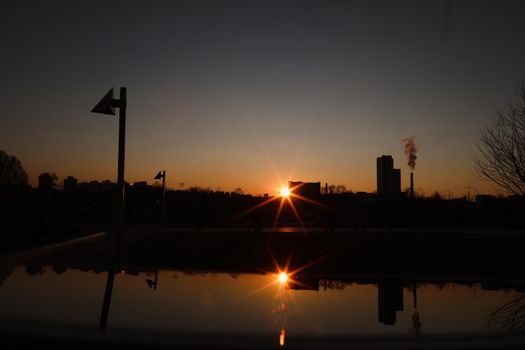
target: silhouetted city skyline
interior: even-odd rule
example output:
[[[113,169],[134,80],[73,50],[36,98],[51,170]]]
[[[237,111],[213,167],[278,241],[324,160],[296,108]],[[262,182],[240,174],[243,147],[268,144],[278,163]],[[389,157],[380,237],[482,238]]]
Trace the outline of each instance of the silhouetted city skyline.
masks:
[[[7,1],[0,12],[0,68],[0,142],[0,335],[3,344],[58,349],[102,347],[147,349],[172,348],[425,348],[525,348],[525,219],[525,0],[140,0],[42,1]]]
[[[478,180],[471,172],[478,132],[494,119],[494,106],[503,107],[510,99],[523,74],[525,51],[521,43],[525,26],[521,18],[525,6],[519,1],[486,1],[466,2],[432,1],[225,1],[127,2],[72,4],[67,1],[8,3],[0,14],[3,54],[0,61],[7,69],[0,85],[2,149],[17,156],[25,166],[34,187],[39,174],[50,170],[62,176],[72,175],[81,180],[116,178],[115,122],[109,118],[90,114],[92,106],[111,85],[129,87],[127,178],[130,183],[146,179],[160,167],[169,171],[168,187],[175,188],[179,182],[202,187],[244,188],[248,193],[266,193],[290,179],[341,184],[350,189],[369,192],[375,191],[375,170],[369,160],[381,154],[391,154],[404,174],[408,175],[408,165],[404,164],[402,139],[414,134],[421,149],[417,172],[417,184],[427,195],[436,191],[463,194],[465,185],[478,188],[480,193],[495,194],[492,184]],[[409,187],[409,176],[401,177],[401,188]]]

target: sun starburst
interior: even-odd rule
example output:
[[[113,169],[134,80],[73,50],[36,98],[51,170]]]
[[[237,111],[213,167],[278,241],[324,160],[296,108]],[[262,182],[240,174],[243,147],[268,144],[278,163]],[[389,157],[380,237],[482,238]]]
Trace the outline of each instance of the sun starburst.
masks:
[[[284,284],[288,281],[288,276],[285,272],[281,272],[280,274],[279,272],[278,279],[279,283]]]
[[[291,192],[290,188],[286,187],[282,187],[280,190],[280,196],[284,198],[286,198],[290,197],[291,193]]]

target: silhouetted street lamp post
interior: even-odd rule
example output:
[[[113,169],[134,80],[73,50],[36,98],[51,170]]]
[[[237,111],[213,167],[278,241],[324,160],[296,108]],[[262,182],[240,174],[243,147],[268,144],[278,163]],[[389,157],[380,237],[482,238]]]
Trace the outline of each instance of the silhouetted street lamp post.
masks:
[[[124,87],[120,87],[120,99],[114,99],[113,88],[104,96],[92,110],[91,112],[96,113],[112,115],[115,115],[115,108],[119,108],[119,135],[118,158],[118,183],[117,181],[119,201],[118,199],[117,230],[116,242],[117,252],[119,252],[121,247],[122,241],[124,222],[124,205],[125,189],[124,185],[125,153],[125,136],[126,114],[126,97],[127,89]]]
[[[165,184],[166,172],[164,169],[163,171],[159,171],[157,175],[153,178],[156,180],[160,180],[162,177],[162,192],[161,205],[162,217],[161,222],[164,223],[165,217]]]
[[[115,258],[118,262],[120,258],[124,223],[124,203],[125,189],[124,185],[125,153],[125,136],[126,114],[126,93],[127,91],[125,87],[120,87],[120,99],[114,99],[113,87],[98,103],[90,112],[111,115],[115,115],[115,108],[119,108],[119,135],[118,158],[118,195],[117,232],[115,246]],[[99,329],[103,331],[106,330],[108,318],[116,267],[116,262],[112,262],[108,268],[108,274],[102,310],[99,325]]]

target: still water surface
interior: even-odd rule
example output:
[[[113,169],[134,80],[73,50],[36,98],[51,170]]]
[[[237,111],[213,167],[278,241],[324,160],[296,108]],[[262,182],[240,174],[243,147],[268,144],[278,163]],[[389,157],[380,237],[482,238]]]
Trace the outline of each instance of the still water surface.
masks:
[[[462,284],[446,283],[438,285],[427,283],[411,284],[394,282],[362,283],[316,280],[314,285],[295,284],[291,281],[280,281],[277,274],[261,274],[191,273],[175,271],[159,271],[155,280],[155,272],[132,275],[125,272],[118,273],[115,278],[107,329],[128,329],[259,334],[271,335],[282,338],[297,335],[388,335],[474,333],[500,331],[500,325],[489,323],[490,315],[496,308],[522,295],[514,290],[485,290],[478,284]],[[100,318],[107,273],[84,272],[70,269],[61,273],[53,272],[51,266],[37,272],[27,273],[25,268],[18,268],[4,278],[0,286],[0,319],[4,321],[15,320],[78,325],[96,328]]]

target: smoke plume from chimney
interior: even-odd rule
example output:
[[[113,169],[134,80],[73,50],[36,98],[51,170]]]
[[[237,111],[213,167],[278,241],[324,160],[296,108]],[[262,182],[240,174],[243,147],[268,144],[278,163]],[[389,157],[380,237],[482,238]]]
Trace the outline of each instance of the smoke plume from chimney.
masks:
[[[415,166],[415,162],[417,158],[416,154],[417,150],[417,147],[414,141],[415,140],[415,136],[410,136],[408,137],[403,139],[402,142],[404,145],[404,152],[407,157],[408,164],[412,171],[414,170]]]

